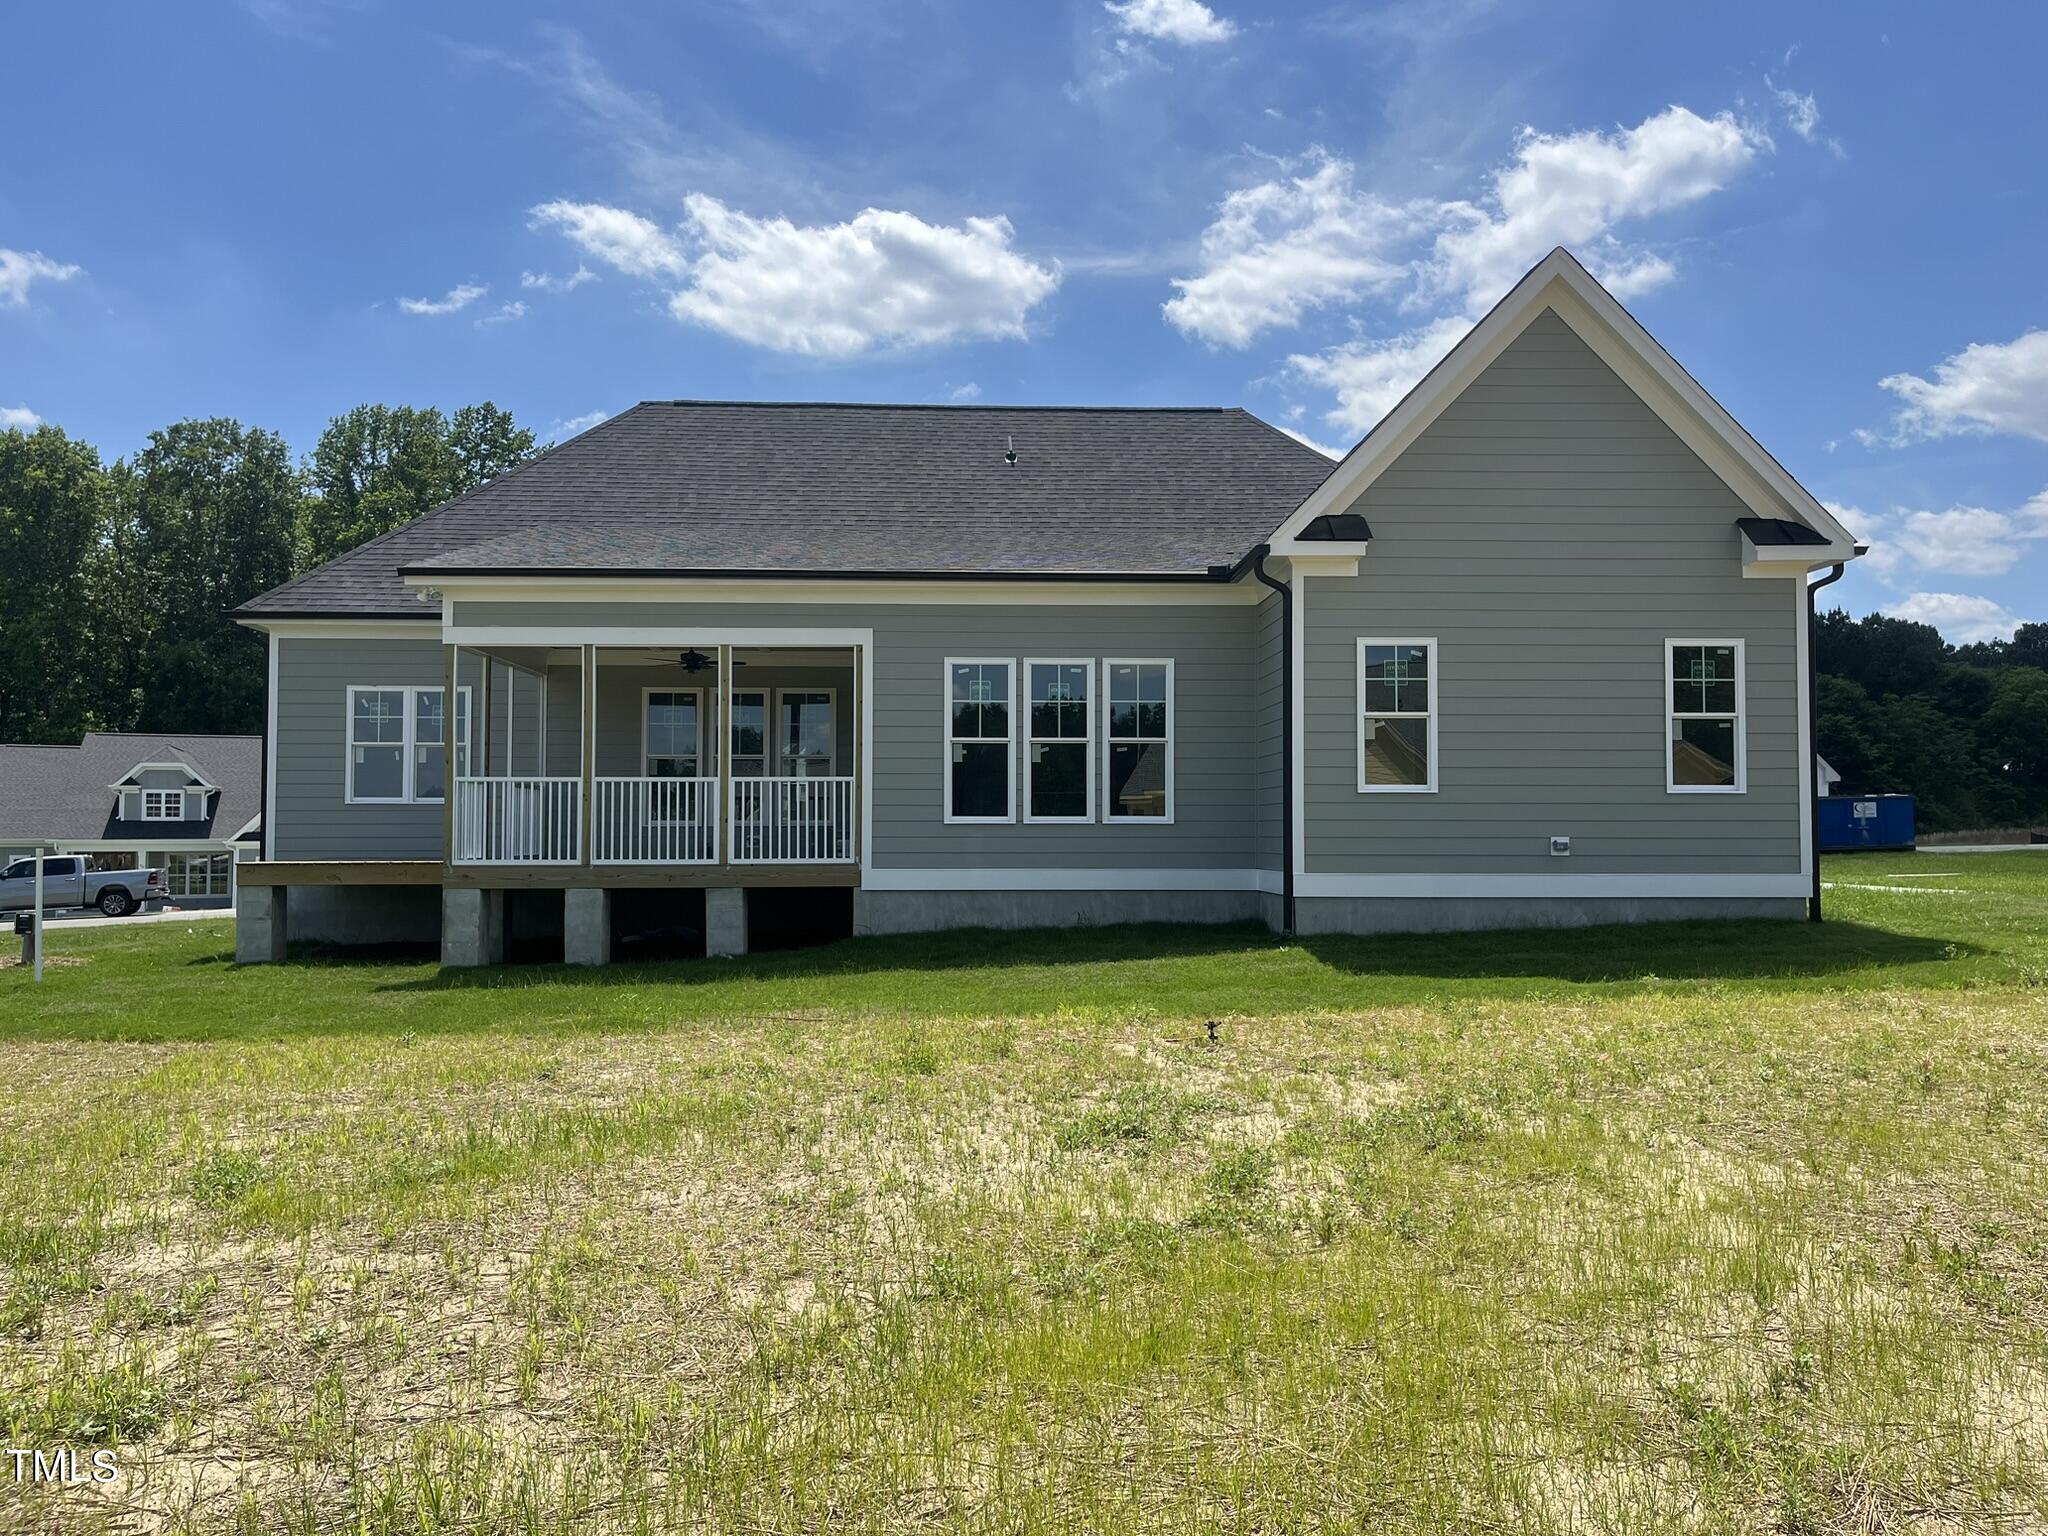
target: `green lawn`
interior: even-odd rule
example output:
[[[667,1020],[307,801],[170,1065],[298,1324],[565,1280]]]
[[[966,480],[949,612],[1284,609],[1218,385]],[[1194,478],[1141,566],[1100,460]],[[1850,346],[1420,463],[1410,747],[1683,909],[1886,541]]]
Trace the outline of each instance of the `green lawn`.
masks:
[[[441,977],[430,964],[317,960],[238,970],[226,924],[123,925],[54,934],[47,982],[1,971],[0,1413],[8,1446],[116,1448],[116,1481],[62,1492],[0,1483],[0,1527],[275,1531],[1797,1530],[2041,1529],[2048,1506],[2048,854],[1875,856],[1830,861],[1830,921],[1280,943],[1258,930],[1149,929],[868,941],[807,953],[584,973],[539,968]]]

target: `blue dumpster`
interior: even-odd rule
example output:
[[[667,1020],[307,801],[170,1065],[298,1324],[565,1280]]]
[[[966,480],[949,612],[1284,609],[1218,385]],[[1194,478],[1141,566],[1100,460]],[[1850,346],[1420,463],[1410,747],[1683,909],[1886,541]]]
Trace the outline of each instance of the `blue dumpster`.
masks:
[[[1865,796],[1824,796],[1819,801],[1819,834],[1822,851],[1847,851],[1914,848],[1915,844],[1915,820],[1914,797],[1905,793]]]

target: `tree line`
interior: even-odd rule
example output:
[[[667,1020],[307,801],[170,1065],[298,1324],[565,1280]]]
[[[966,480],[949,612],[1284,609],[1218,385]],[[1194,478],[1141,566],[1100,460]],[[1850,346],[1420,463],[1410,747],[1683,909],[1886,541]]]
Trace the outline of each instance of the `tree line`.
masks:
[[[2048,623],[2021,624],[2011,640],[1951,647],[1934,627],[1879,615],[1857,620],[1838,610],[1819,616],[1816,639],[1818,750],[1843,777],[1838,793],[1913,793],[1921,831],[2048,825]]]
[[[266,663],[261,639],[225,617],[227,610],[457,496],[535,455],[536,435],[489,401],[455,410],[365,404],[332,419],[309,455],[297,463],[282,435],[226,418],[181,421],[152,433],[139,453],[107,463],[96,448],[52,425],[0,431],[0,742],[73,743],[87,730],[254,733],[262,727]]]

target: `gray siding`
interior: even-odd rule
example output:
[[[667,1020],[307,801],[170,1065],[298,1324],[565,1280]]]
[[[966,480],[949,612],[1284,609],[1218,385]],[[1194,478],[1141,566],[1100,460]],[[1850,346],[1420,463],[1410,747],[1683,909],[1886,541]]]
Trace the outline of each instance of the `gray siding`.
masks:
[[[435,638],[339,640],[278,638],[277,645],[277,740],[273,743],[276,777],[272,857],[281,860],[360,859],[433,859],[442,855],[442,805],[346,804],[346,689],[352,685],[433,686],[445,683],[443,648]]]
[[[1801,865],[1796,657],[1797,582],[1743,578],[1734,520],[1749,510],[1554,313],[1546,311],[1355,503],[1375,535],[1356,578],[1309,577],[1304,586],[1306,865],[1311,873],[1794,873]],[[1434,795],[1357,792],[1356,640],[1363,635],[1438,639],[1440,791]],[[1677,636],[1746,641],[1748,789],[1742,796],[1666,793],[1664,641]],[[1548,855],[1550,834],[1573,837],[1568,861]]]
[[[1259,610],[1250,605],[1110,605],[610,604],[459,603],[456,620],[463,624],[634,627],[873,629],[875,636],[873,821],[868,834],[876,866],[914,868],[1251,868],[1260,836],[1254,812],[1254,627]],[[949,656],[1172,658],[1176,661],[1176,817],[1172,825],[945,824],[943,817],[944,659]],[[1101,803],[1100,697],[1096,699],[1098,738],[1092,766]],[[1021,800],[1023,747],[1020,733],[1016,767]],[[599,686],[602,711],[610,678]],[[636,722],[630,752],[639,750]]]
[[[1253,622],[1252,692],[1252,791],[1254,867],[1276,871],[1283,868],[1286,847],[1280,819],[1284,808],[1282,743],[1285,727],[1282,667],[1286,645],[1280,596],[1269,592],[1257,609]]]

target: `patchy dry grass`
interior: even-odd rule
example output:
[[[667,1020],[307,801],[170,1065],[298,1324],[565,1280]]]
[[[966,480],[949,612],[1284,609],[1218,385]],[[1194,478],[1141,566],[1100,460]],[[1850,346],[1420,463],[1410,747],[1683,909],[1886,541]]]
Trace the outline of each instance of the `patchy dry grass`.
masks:
[[[1852,864],[1858,886],[1938,866],[1963,893],[1838,892],[1838,924],[1285,947],[1246,933],[1106,936],[993,938],[641,970],[600,983],[551,971],[445,983],[417,964],[309,964],[242,972],[218,962],[225,934],[170,925],[63,937],[95,962],[46,981],[0,980],[8,1074],[0,1089],[0,1413],[9,1446],[115,1448],[119,1481],[69,1490],[0,1485],[0,1526],[96,1531],[1431,1530],[2039,1530],[2048,1513],[2048,856]]]

